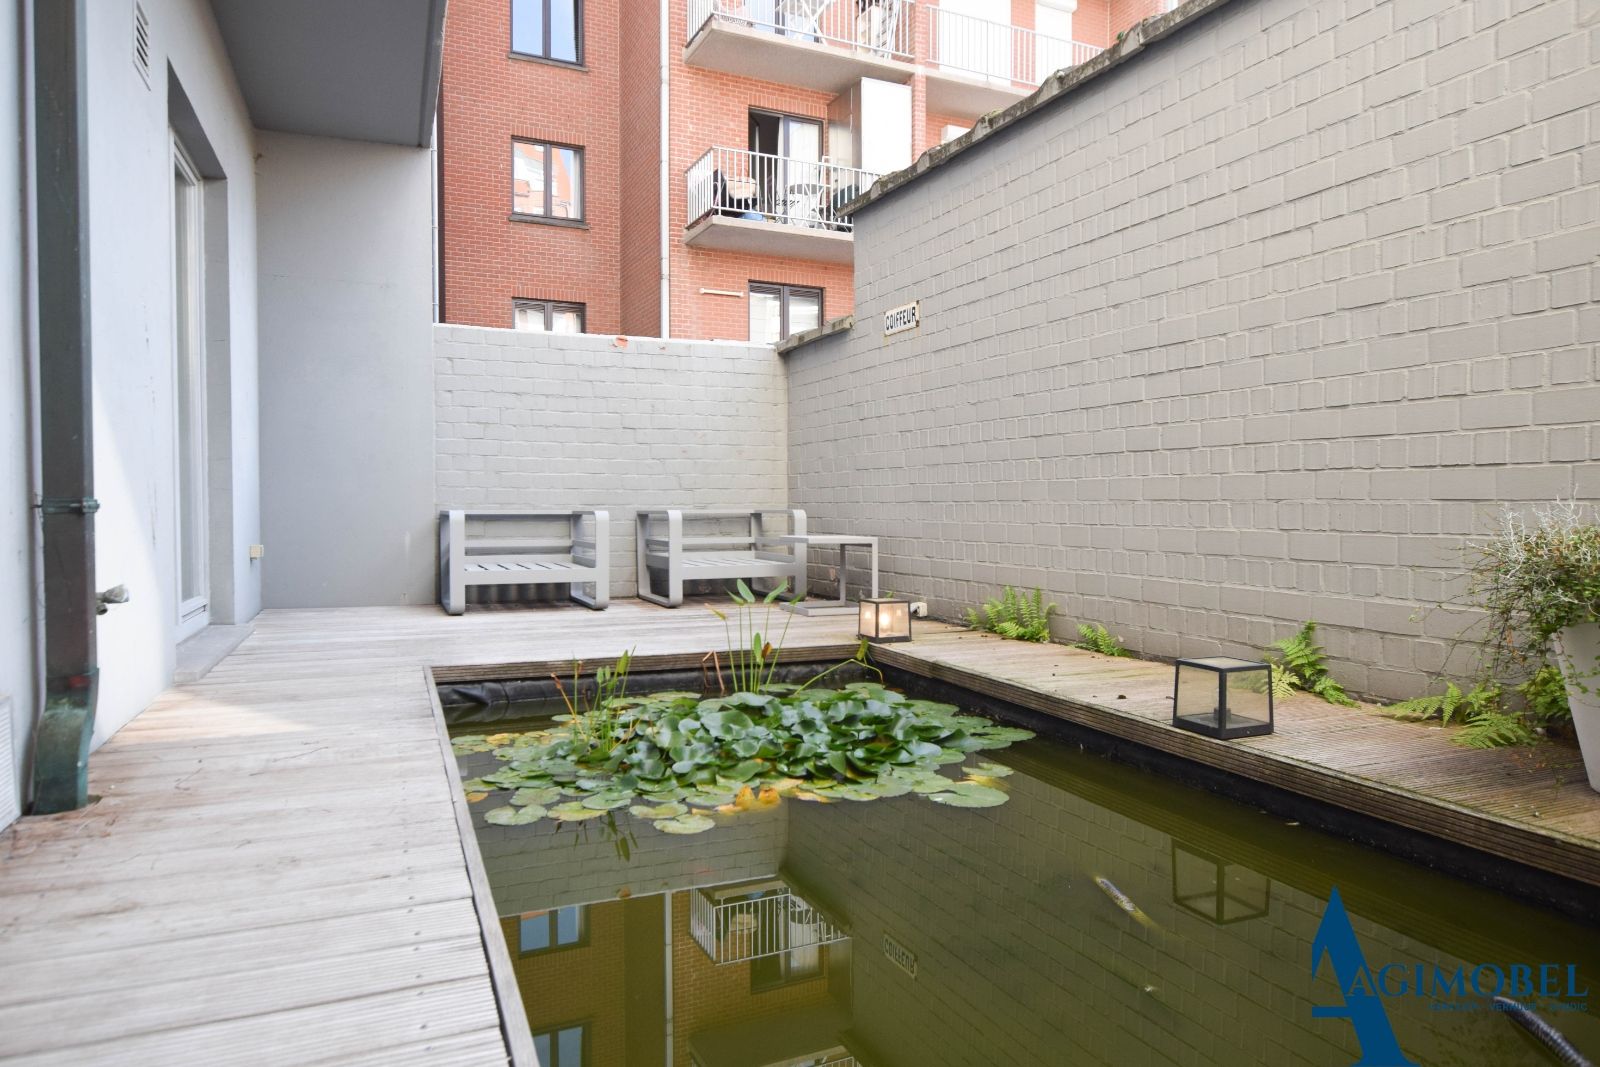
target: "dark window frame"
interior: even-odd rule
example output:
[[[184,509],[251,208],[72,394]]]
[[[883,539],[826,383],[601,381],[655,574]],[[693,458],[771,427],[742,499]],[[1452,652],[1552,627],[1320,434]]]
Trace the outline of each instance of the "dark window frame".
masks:
[[[531,58],[570,67],[583,67],[585,54],[584,9],[584,0],[572,0],[574,11],[574,59],[570,60],[552,56],[551,49],[552,0],[511,0],[511,16],[509,21],[510,43],[509,53],[514,56]],[[518,6],[526,8],[537,8],[537,13],[542,22],[541,38],[544,51],[540,53],[522,51],[516,48],[516,24]]]
[[[759,292],[768,295],[778,295],[780,306],[780,335],[776,343],[780,343],[794,334],[790,329],[790,297],[796,293],[817,295],[818,325],[826,324],[825,305],[825,288],[818,286],[797,285],[793,284],[749,281],[747,292],[747,299]]]
[[[553,323],[555,311],[576,311],[579,322],[579,333],[587,332],[587,307],[585,303],[537,298],[518,298],[513,299],[513,318],[512,327],[516,328],[516,311],[526,308],[541,308],[544,314],[545,332],[554,334]]]
[[[569,1022],[535,1031],[530,1036],[534,1039],[543,1036],[551,1036],[552,1062],[542,1067],[564,1067],[558,1057],[556,1036],[565,1031],[577,1029],[580,1033],[580,1064],[575,1067],[585,1067],[591,1060],[592,1053],[590,1033],[591,1029],[591,1019],[577,1022]],[[574,1065],[565,1065],[565,1067],[574,1067]]]
[[[524,915],[518,915],[518,957],[538,956],[585,947],[589,940],[589,926],[586,906],[577,905],[578,923],[578,940],[558,944],[556,937],[558,927],[556,917],[562,908],[547,908],[544,913],[548,926],[549,942],[545,947],[524,948],[522,942],[522,923],[528,920]]]
[[[512,137],[512,219],[570,226],[587,226],[587,195],[588,191],[586,157],[585,149],[581,146],[528,138]],[[518,211],[516,204],[515,172],[518,145],[538,146],[544,148],[544,203],[542,212]],[[569,150],[576,154],[578,182],[577,217],[556,217],[552,213],[554,191],[552,178],[555,150]]]

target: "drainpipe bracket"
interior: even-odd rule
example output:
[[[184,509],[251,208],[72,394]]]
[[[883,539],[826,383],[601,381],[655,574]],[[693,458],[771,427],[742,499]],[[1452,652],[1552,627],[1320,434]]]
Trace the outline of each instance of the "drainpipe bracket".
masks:
[[[101,506],[99,500],[92,498],[47,498],[41,498],[37,506],[42,514],[51,515],[68,514],[89,515],[98,512]]]

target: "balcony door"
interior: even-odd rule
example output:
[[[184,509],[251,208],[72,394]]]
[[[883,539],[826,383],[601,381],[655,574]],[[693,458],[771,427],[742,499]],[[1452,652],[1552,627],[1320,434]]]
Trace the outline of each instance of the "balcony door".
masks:
[[[173,205],[172,226],[172,328],[175,390],[176,528],[178,614],[176,635],[180,641],[206,626],[209,616],[209,598],[207,544],[208,508],[203,302],[202,183],[195,166],[174,136],[172,142]]]
[[[753,154],[752,177],[756,180],[765,213],[785,221],[804,224],[821,223],[823,198],[827,193],[821,161],[823,140],[822,123],[818,120],[753,110],[749,114],[749,147]]]

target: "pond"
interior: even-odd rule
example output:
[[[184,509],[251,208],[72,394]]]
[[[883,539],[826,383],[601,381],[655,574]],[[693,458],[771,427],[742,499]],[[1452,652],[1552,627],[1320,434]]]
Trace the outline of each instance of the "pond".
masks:
[[[689,837],[666,833],[622,809],[579,823],[489,826],[483,814],[506,801],[503,793],[473,804],[474,821],[519,989],[545,1067],[734,1067],[1060,1065],[1354,1064],[1382,1032],[1318,1010],[1362,1001],[1368,978],[1380,988],[1378,1016],[1415,1064],[1544,1064],[1557,1062],[1489,999],[1495,989],[1519,995],[1589,1058],[1600,1058],[1600,1021],[1588,991],[1600,987],[1598,929],[1256,809],[1043,737],[979,755],[1013,772],[997,779],[1009,801],[980,809],[941,806],[914,794],[860,803],[784,802],[718,817],[715,829]],[[464,780],[497,766],[491,754],[460,756]],[[1314,945],[1327,952],[1313,975]]]

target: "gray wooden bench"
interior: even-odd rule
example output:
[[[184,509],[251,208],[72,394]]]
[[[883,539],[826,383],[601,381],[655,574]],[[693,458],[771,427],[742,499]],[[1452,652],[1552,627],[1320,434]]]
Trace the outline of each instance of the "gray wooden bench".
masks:
[[[573,601],[600,611],[609,603],[609,512],[600,510],[487,511],[446,510],[439,513],[439,557],[440,603],[450,615],[461,615],[466,609],[466,590],[473,586],[570,584]],[[526,536],[507,527],[548,527],[559,522],[565,531],[562,536]],[[582,594],[579,586],[592,586],[592,595]]]
[[[802,600],[806,593],[806,544],[782,544],[777,537],[805,533],[805,512],[799,509],[719,510],[642,509],[636,513],[636,547],[639,597],[671,608],[682,604],[685,581],[746,579],[753,585],[759,581],[788,582],[788,598]],[[786,529],[772,529],[767,523],[771,516],[787,516]],[[653,589],[652,570],[666,582],[664,594]]]

